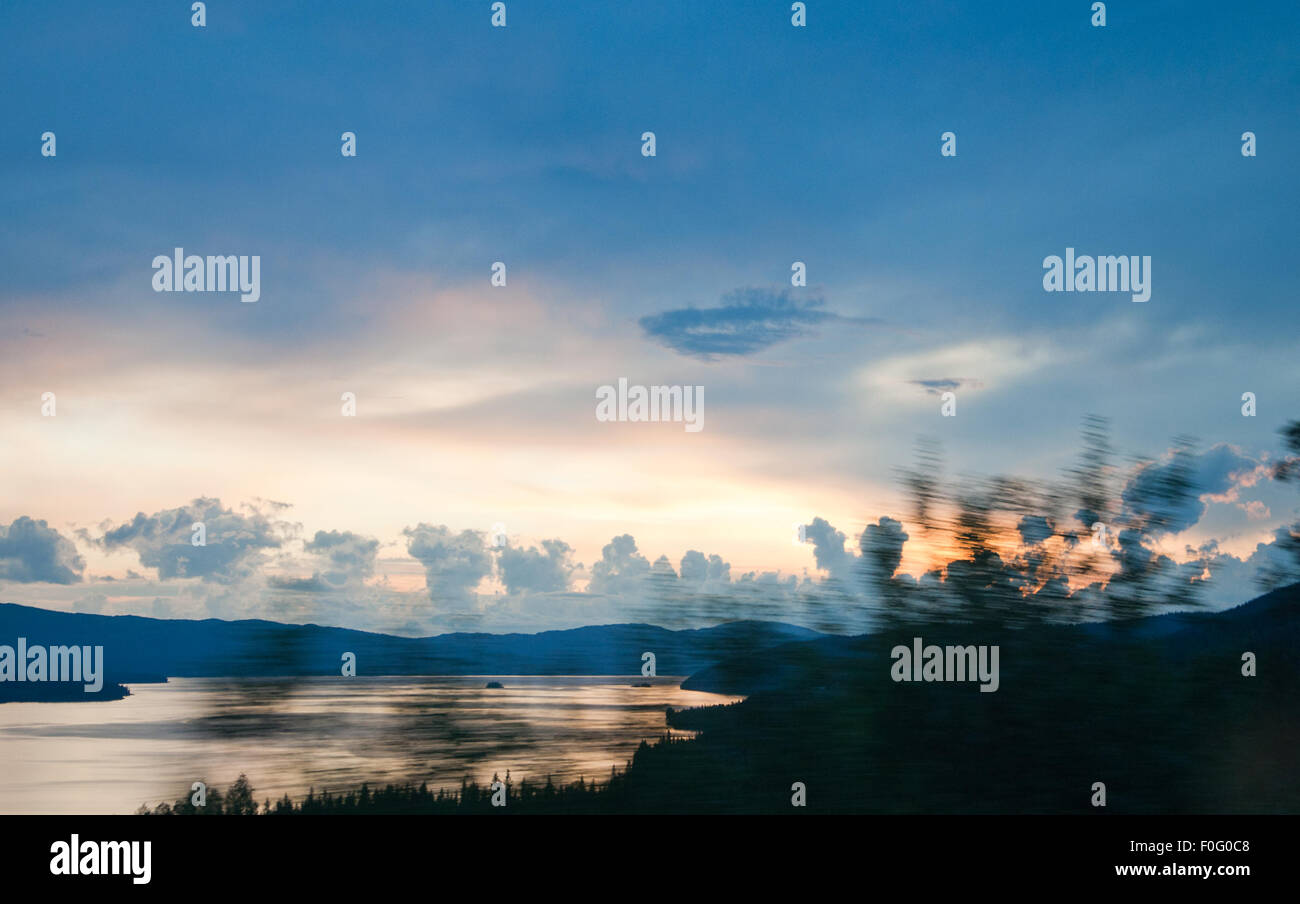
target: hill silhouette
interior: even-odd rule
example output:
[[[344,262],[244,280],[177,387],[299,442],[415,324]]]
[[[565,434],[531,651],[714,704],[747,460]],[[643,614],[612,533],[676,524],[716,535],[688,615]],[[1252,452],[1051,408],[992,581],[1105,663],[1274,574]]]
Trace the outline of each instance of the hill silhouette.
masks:
[[[640,675],[643,652],[655,653],[657,674],[686,675],[720,659],[794,639],[820,636],[805,628],[769,622],[732,622],[705,629],[671,630],[644,624],[607,625],[532,634],[459,633],[410,638],[315,625],[291,625],[262,620],[174,620],[59,612],[9,603],[0,605],[0,643],[12,643],[21,635],[32,645],[99,645],[104,647],[106,693],[113,683],[161,681],[168,677],[288,677],[339,676],[343,652],[356,654],[358,675]],[[32,684],[0,683],[0,700],[9,699]],[[68,699],[110,698],[108,694],[84,694],[79,685]],[[61,689],[50,685],[45,692],[55,694]]]

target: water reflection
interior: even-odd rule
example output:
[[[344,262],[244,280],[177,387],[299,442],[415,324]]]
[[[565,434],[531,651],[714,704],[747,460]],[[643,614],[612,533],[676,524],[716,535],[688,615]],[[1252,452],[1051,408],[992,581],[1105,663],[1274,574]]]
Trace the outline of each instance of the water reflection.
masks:
[[[612,766],[622,767],[640,741],[666,734],[665,709],[725,703],[737,698],[679,689],[679,678],[650,678],[651,687],[632,687],[630,677],[498,677],[504,688],[488,690],[486,677],[226,679],[174,679],[166,685],[132,685],[133,696],[118,702],[4,704],[0,710],[0,813],[130,813],[142,803],[174,802],[198,779],[224,788],[245,771],[259,799],[304,795],[308,789],[342,791],[367,782],[428,782],[431,787],[458,787],[463,776],[483,782],[509,769],[513,778],[606,778]]]

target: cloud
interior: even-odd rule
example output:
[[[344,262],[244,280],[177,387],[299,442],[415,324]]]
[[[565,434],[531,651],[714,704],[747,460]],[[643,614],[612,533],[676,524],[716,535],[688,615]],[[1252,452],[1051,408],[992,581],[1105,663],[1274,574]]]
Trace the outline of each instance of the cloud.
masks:
[[[48,526],[44,520],[36,521],[26,516],[20,516],[7,527],[0,525],[0,580],[22,583],[44,582],[58,584],[69,584],[81,581],[85,566],[72,541]]]
[[[855,554],[845,550],[846,535],[834,528],[828,521],[816,516],[811,523],[804,526],[806,539],[814,545],[814,556],[817,567],[826,572],[833,578],[847,579],[851,577]]]
[[[297,577],[269,576],[267,583],[272,590],[281,590],[305,593],[324,593],[336,589],[318,573],[308,578]]]
[[[820,516],[803,527],[820,574],[798,576],[760,569],[732,580],[730,563],[692,548],[676,567],[667,555],[643,554],[630,532],[612,538],[588,573],[574,561],[570,544],[552,537],[533,546],[490,549],[483,533],[422,523],[403,532],[412,561],[383,559],[384,580],[366,583],[380,568],[378,539],[346,530],[317,531],[300,545],[304,556],[268,553],[286,544],[298,527],[275,519],[288,506],[261,500],[238,515],[210,498],[117,525],[105,523],[96,543],[106,549],[127,548],[160,574],[157,582],[128,571],[126,579],[85,578],[81,589],[48,587],[43,590],[79,610],[183,617],[266,618],[287,622],[312,622],[407,634],[426,634],[434,630],[542,630],[638,620],[670,627],[698,627],[736,618],[768,618],[832,631],[868,630],[886,610],[931,616],[1031,593],[1034,601],[1069,619],[1105,613],[1109,599],[1173,599],[1195,584],[1215,607],[1249,599],[1251,582],[1267,576],[1272,585],[1294,574],[1300,535],[1281,528],[1245,560],[1225,554],[1210,542],[1175,559],[1145,544],[1154,528],[1168,534],[1198,521],[1211,501],[1250,506],[1236,494],[1270,474],[1266,461],[1222,443],[1200,453],[1182,445],[1135,469],[1125,487],[1125,505],[1135,512],[1127,525],[1117,520],[1104,581],[1074,589],[1056,570],[1051,521],[1040,516],[1020,517],[1015,528],[1022,545],[1013,558],[956,559],[917,579],[898,573],[909,537],[900,521],[884,516],[851,539]],[[43,523],[22,517],[0,532],[0,576],[23,581],[16,573],[37,560],[13,553],[26,537],[39,536],[63,557],[64,579],[84,580],[74,546]],[[204,549],[190,546],[191,524],[202,519],[207,525],[210,548],[228,547],[210,560],[194,560]],[[1165,520],[1150,520],[1155,504],[1172,497],[1180,500]],[[483,580],[499,576],[504,592],[480,591]],[[423,566],[425,587],[404,581]],[[1190,487],[1190,501],[1168,492],[1170,487]]]
[[[1041,516],[1025,515],[1018,521],[1017,529],[1023,543],[1029,546],[1036,546],[1052,536],[1055,532],[1053,527],[1046,517]]]
[[[661,576],[675,580],[677,578],[677,574],[666,554],[661,554],[652,565],[651,570],[652,574]]]
[[[977,380],[965,378],[943,378],[939,379],[913,379],[906,382],[920,387],[931,395],[939,396],[948,391],[955,391],[960,388],[967,387],[975,389],[982,388],[982,383]]]
[[[1129,515],[1143,521],[1152,535],[1176,534],[1196,524],[1206,512],[1210,502],[1236,502],[1240,489],[1252,486],[1268,474],[1268,467],[1263,460],[1254,459],[1230,444],[1219,443],[1200,453],[1185,447],[1170,450],[1159,460],[1141,465],[1124,488],[1121,497]]]
[[[881,517],[876,524],[868,524],[859,540],[862,563],[872,572],[871,577],[877,581],[888,580],[894,576],[902,560],[903,548],[909,536],[903,529],[901,522],[889,517]]]
[[[629,533],[615,537],[603,547],[601,560],[593,565],[591,581],[588,588],[590,593],[616,594],[635,590],[636,586],[650,571],[650,562],[638,553],[635,540]]]
[[[376,555],[379,545],[378,540],[348,531],[317,531],[313,539],[304,543],[304,552],[321,556],[327,560],[329,569],[318,576],[336,587],[352,581],[361,581],[373,575]]]
[[[219,499],[199,498],[182,507],[161,511],[147,517],[142,511],[130,521],[114,527],[103,525],[104,534],[94,542],[108,550],[128,548],[136,552],[142,565],[157,569],[159,579],[196,578],[219,584],[233,584],[249,578],[267,561],[266,550],[278,548],[292,536],[295,526],[287,522],[274,520],[272,514],[287,508],[284,504],[268,502],[246,505],[249,514],[240,514],[222,506]],[[204,525],[205,545],[193,546],[193,524]]]
[[[1253,521],[1266,520],[1272,517],[1271,511],[1268,505],[1261,501],[1257,500],[1253,500],[1242,503],[1237,503],[1237,507],[1243,510],[1246,514],[1249,520]]]
[[[1183,577],[1201,581],[1203,601],[1212,609],[1220,609],[1237,605],[1250,598],[1252,587],[1262,592],[1300,579],[1300,560],[1295,554],[1300,548],[1288,527],[1282,527],[1272,532],[1268,542],[1259,542],[1249,557],[1239,558],[1221,551],[1217,541],[1211,539],[1195,549],[1188,547],[1189,559],[1180,567]]]
[[[779,342],[809,334],[812,327],[833,320],[852,320],[821,309],[825,302],[817,297],[802,301],[795,298],[789,289],[778,291],[760,288],[736,289],[722,297],[722,305],[711,308],[682,308],[643,317],[638,321],[647,337],[681,354],[709,361],[722,356],[741,356],[753,354]]]
[[[104,611],[107,601],[107,596],[102,593],[90,593],[83,596],[76,601],[73,606],[74,611],[92,614],[100,614]]]
[[[429,597],[434,601],[458,610],[473,608],[476,601],[474,592],[481,581],[492,573],[493,561],[481,532],[466,530],[454,535],[447,527],[422,523],[413,528],[406,528],[403,533],[408,539],[407,547],[409,554],[424,566]]]
[[[689,550],[684,555],[680,564],[680,580],[692,584],[725,584],[730,582],[730,565],[715,554],[706,557],[704,553],[694,550]]]
[[[993,336],[914,351],[908,351],[872,361],[857,372],[856,381],[863,390],[870,391],[875,400],[887,399],[908,405],[915,399],[913,387],[919,387],[932,395],[963,388],[1002,390],[1023,382],[1034,375],[1066,367],[1077,358],[1077,350],[1038,336]]]
[[[572,573],[576,567],[571,560],[572,548],[566,543],[557,539],[542,540],[542,552],[533,546],[526,549],[507,547],[500,554],[498,561],[502,581],[508,594],[527,592],[552,592],[568,590]]]

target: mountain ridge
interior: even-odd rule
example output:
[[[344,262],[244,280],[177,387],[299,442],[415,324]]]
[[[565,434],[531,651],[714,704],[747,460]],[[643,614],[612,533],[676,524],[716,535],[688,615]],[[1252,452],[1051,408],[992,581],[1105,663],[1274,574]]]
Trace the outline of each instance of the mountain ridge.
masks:
[[[446,675],[640,675],[645,652],[654,653],[656,674],[688,675],[711,662],[733,654],[751,652],[795,638],[809,639],[821,636],[815,631],[777,622],[735,621],[700,629],[669,629],[637,622],[588,626],[526,634],[452,633],[413,638],[316,624],[287,624],[261,619],[156,619],[145,616],[61,612],[13,603],[0,603],[0,643],[12,643],[20,635],[33,645],[104,646],[106,684],[164,680],[168,677],[295,677],[340,675],[343,653],[354,653],[359,676]],[[11,699],[14,686],[0,684],[0,699]]]

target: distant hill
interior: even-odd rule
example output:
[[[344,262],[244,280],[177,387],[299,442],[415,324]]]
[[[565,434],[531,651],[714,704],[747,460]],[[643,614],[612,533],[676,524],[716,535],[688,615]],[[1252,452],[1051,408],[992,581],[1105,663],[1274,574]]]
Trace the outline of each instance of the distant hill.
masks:
[[[170,677],[235,677],[338,676],[345,651],[357,655],[357,675],[640,675],[643,652],[655,653],[657,675],[687,675],[728,656],[749,654],[794,639],[807,639],[822,636],[804,628],[779,623],[740,621],[705,629],[673,631],[645,624],[620,624],[527,634],[454,633],[421,638],[410,638],[314,625],[291,625],[262,620],[176,620],[59,612],[9,603],[0,605],[0,644],[13,645],[21,635],[32,645],[103,645],[107,694],[113,683],[157,681]],[[0,683],[0,700],[12,698],[24,685]],[[74,699],[91,699],[78,688]]]

